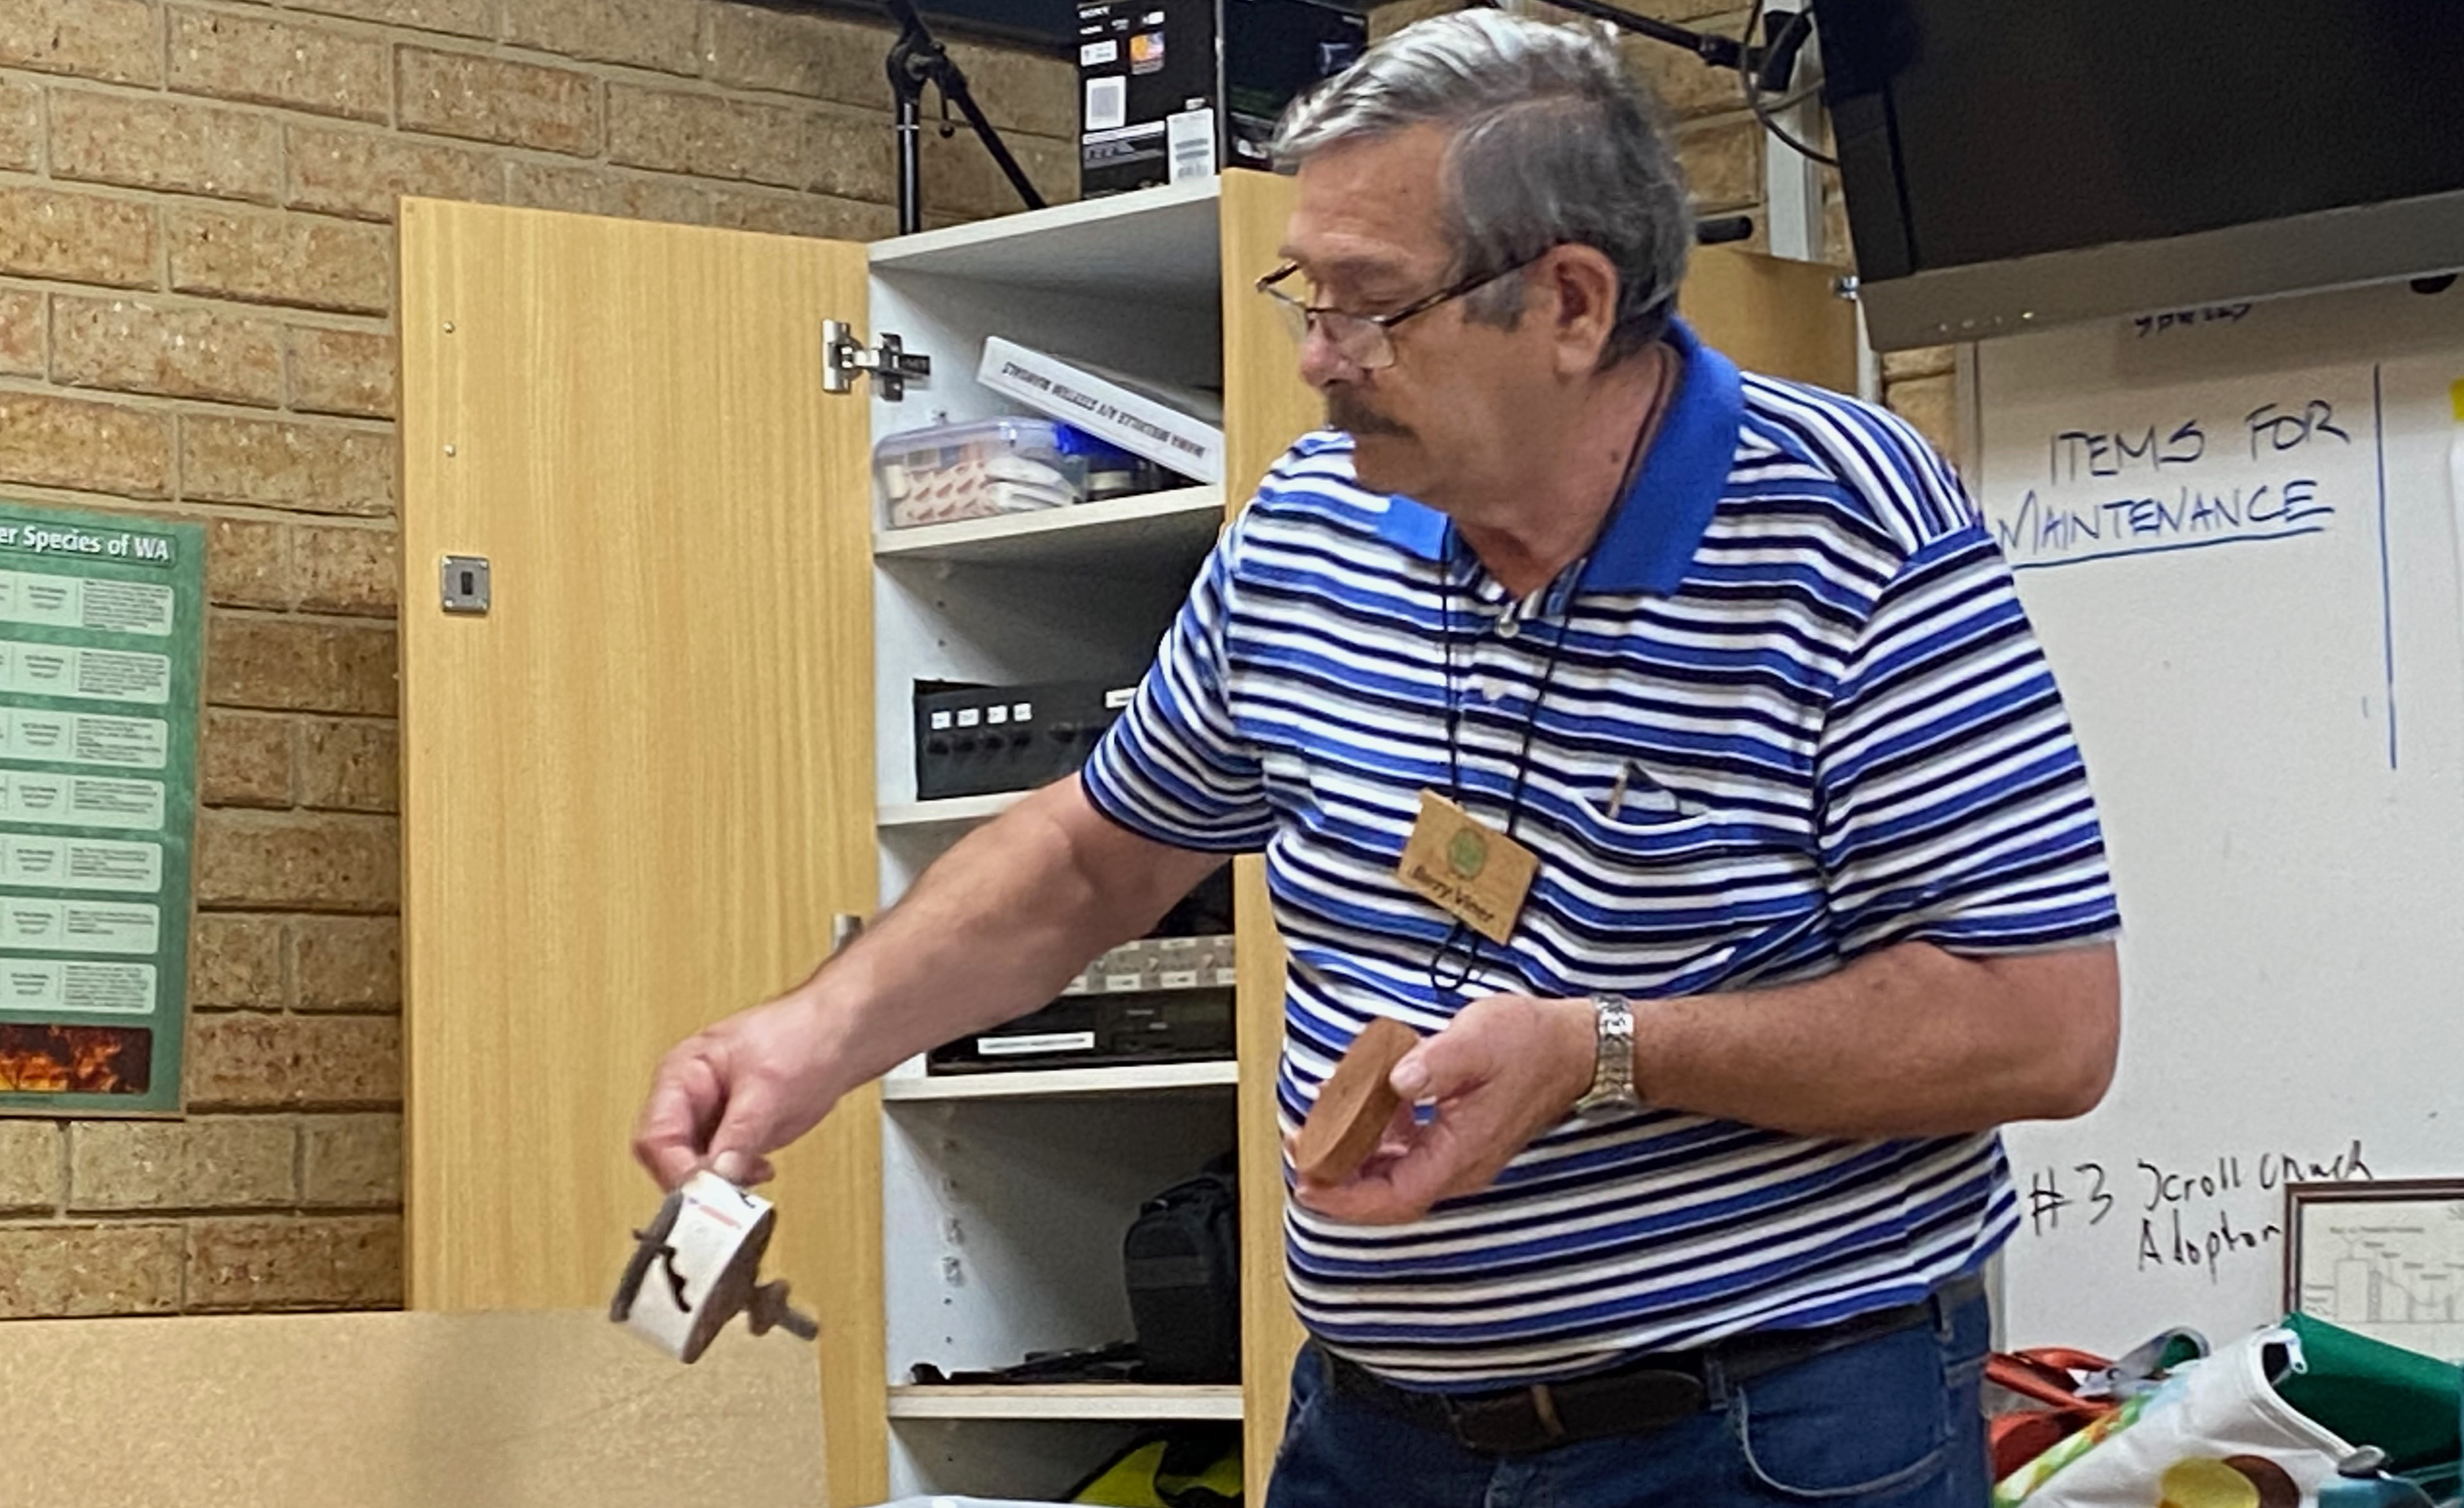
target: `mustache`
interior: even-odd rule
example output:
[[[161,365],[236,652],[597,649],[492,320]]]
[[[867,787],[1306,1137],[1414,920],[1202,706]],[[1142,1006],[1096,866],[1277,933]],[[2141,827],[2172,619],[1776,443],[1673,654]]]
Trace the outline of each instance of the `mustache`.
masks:
[[[1410,436],[1415,432],[1408,426],[1379,412],[1353,390],[1338,387],[1328,391],[1325,400],[1329,426],[1355,435],[1378,435]]]

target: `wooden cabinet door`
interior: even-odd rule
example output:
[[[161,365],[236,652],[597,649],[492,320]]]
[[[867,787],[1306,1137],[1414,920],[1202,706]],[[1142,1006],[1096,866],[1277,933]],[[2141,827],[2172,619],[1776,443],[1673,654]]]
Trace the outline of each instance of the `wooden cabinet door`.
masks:
[[[866,251],[855,245],[414,200],[403,206],[403,732],[408,1294],[415,1308],[601,1308],[658,1192],[628,1156],[627,1133],[658,1056],[698,1025],[794,984],[827,950],[834,917],[874,906],[868,398],[823,393],[821,328],[826,317],[866,328]],[[886,1497],[880,1283],[879,1115],[869,1091],[781,1160],[774,1267],[822,1317],[829,1500],[853,1504]],[[443,609],[439,567],[447,555],[486,557],[491,601],[483,615]]]
[[[1859,385],[1856,304],[1838,292],[1842,270],[1828,265],[1786,259],[1729,247],[1697,248],[1680,293],[1680,310],[1703,339],[1748,370],[1855,394]]]

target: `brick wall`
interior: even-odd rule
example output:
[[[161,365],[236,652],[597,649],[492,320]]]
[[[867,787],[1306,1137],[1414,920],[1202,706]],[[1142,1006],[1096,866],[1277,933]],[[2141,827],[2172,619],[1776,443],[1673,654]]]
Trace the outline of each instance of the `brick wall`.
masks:
[[[865,240],[890,234],[894,216],[881,26],[695,0],[0,0],[0,496],[203,520],[210,532],[207,711],[203,734],[188,1119],[163,1123],[0,1121],[0,1317],[394,1305],[402,1294],[395,622],[397,596],[393,213],[398,194],[413,193]],[[1074,190],[1075,89],[1066,63],[958,45],[980,101],[1050,197]],[[965,133],[926,142],[926,201],[938,224],[1010,208],[1007,186]]]
[[[1679,151],[1699,209],[1707,216],[1750,211],[1755,217],[1755,235],[1747,245],[1761,251],[1769,242],[1761,213],[1765,193],[1765,152],[1793,150],[1767,135],[1747,106],[1740,78],[1733,71],[1710,68],[1681,48],[1629,34],[1621,45],[1634,66],[1654,84],[1675,125]],[[1957,458],[1952,351],[1943,348],[1889,354],[1882,365],[1884,403],[1907,418],[1946,455]],[[1698,30],[1742,38],[1752,7],[1738,0],[1624,0],[1626,10]],[[1825,168],[1824,258],[1843,269],[1854,269],[1853,248],[1837,171]],[[1382,35],[1421,17],[1463,9],[1462,0],[1390,0],[1371,12],[1373,34]],[[1531,4],[1532,12],[1556,14],[1541,4]],[[1828,149],[1827,134],[1810,144]]]

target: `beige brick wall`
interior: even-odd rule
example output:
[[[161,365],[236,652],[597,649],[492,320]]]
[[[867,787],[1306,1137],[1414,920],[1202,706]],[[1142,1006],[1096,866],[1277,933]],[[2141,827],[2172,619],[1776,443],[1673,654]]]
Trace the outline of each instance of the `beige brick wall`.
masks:
[[[210,594],[187,1121],[167,1123],[0,1121],[0,1317],[394,1305],[401,1300],[401,1075],[396,784],[395,198],[417,193],[803,234],[875,239],[894,225],[882,26],[703,0],[0,0],[0,496],[195,519],[209,526]],[[1049,196],[1074,192],[1075,91],[1066,63],[958,44],[979,99]],[[1008,189],[965,135],[928,142],[925,193],[936,224],[1010,208]]]

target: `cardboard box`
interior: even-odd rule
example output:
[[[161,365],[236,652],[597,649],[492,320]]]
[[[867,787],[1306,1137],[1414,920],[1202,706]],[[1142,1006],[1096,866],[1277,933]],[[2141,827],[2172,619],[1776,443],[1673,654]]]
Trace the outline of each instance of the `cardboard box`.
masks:
[[[1078,6],[1081,97],[1081,196],[1091,197],[1202,177],[1230,166],[1269,168],[1265,145],[1286,105],[1307,87],[1351,64],[1367,45],[1364,17],[1325,0],[1081,0]]]
[[[1224,470],[1221,397],[1137,381],[997,337],[986,337],[977,376],[984,388],[1064,421],[1093,436],[1199,483],[1221,483]]]
[[[18,1322],[9,1324],[0,1354],[0,1391],[19,1457],[0,1489],[8,1508],[813,1508],[824,1483],[820,1378],[812,1348],[778,1332],[755,1339],[734,1324],[699,1364],[686,1367],[595,1313],[377,1313]]]

